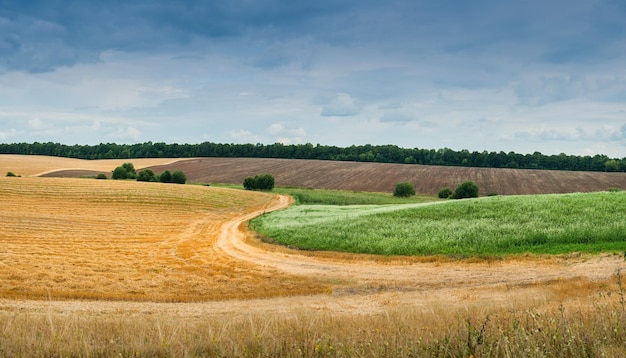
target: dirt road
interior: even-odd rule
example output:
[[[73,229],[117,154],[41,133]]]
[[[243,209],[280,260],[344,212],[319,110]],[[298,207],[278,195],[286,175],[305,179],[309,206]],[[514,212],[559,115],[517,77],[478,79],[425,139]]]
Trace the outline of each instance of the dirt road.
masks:
[[[266,251],[263,246],[250,244],[250,239],[246,240],[247,233],[243,223],[262,213],[256,212],[228,222],[224,224],[216,245],[227,255],[259,265],[274,268],[292,274],[327,278],[329,280],[371,285],[382,284],[389,286],[416,289],[439,288],[462,288],[540,284],[560,280],[580,278],[593,281],[602,280],[615,274],[617,269],[626,267],[623,257],[616,255],[608,255],[594,256],[586,255],[540,259],[512,259],[500,261],[474,262],[455,261],[426,263],[406,258],[391,259],[383,263],[371,256],[325,254],[323,258],[312,255],[305,255],[294,250]],[[285,196],[278,196],[271,208],[266,211],[283,209],[289,205],[290,199]]]

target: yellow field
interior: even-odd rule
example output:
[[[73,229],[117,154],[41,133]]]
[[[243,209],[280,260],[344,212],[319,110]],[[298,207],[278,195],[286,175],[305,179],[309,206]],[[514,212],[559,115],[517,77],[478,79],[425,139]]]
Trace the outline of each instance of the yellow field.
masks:
[[[116,167],[128,162],[132,162],[137,169],[170,163],[177,160],[169,158],[157,158],[127,159],[93,160],[86,160],[67,158],[47,156],[11,155],[0,155],[0,175],[5,176],[7,172],[11,172],[17,175],[24,176],[34,176],[61,169],[79,169],[101,171],[113,171]]]
[[[243,213],[263,209],[274,199],[272,195],[198,186],[124,181],[44,178],[2,178],[0,184],[2,207],[0,214],[0,297],[39,298],[57,299],[82,298],[118,300],[193,301],[212,299],[264,297],[270,295],[318,292],[324,288],[304,280],[246,264],[216,253],[214,244],[222,223]]]

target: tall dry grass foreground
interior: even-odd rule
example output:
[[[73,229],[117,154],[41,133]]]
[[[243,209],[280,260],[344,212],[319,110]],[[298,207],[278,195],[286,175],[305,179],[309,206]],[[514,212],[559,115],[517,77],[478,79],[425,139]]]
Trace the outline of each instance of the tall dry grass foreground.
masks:
[[[426,308],[416,305],[390,306],[381,311],[359,314],[337,310],[329,311],[290,306],[291,299],[271,299],[278,307],[269,308],[259,301],[251,301],[249,305],[260,305],[260,310],[245,309],[240,302],[233,303],[239,310],[221,312],[212,310],[214,303],[172,304],[135,303],[100,305],[96,308],[76,302],[64,305],[57,302],[41,302],[35,307],[29,302],[0,301],[0,356],[47,357],[389,357],[623,357],[626,353],[626,311],[624,307],[624,290],[615,281],[600,285],[591,285],[581,282],[563,284],[556,301],[548,300],[536,290],[524,291],[514,290],[506,303],[481,299],[453,305],[443,296],[433,297],[425,296]]]
[[[250,298],[324,291],[324,287],[310,280],[282,274],[275,270],[247,264],[216,252],[214,244],[223,222],[244,213],[264,208],[274,199],[274,195],[208,187],[127,181],[39,178],[4,178],[0,179],[0,196],[2,200],[0,217],[0,297],[35,299],[86,299],[172,301],[196,301],[231,298]]]

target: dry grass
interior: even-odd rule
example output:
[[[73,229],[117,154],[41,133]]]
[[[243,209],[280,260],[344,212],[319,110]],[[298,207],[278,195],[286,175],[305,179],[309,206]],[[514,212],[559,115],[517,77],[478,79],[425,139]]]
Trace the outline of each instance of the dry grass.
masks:
[[[626,313],[619,299],[621,292],[614,281],[600,286],[582,282],[571,285],[576,291],[567,289],[568,284],[563,285],[561,293],[521,289],[514,289],[514,298],[504,301],[489,299],[468,291],[467,301],[451,306],[444,295],[424,296],[425,306],[414,305],[390,307],[381,312],[362,314],[286,307],[284,312],[247,310],[240,312],[206,313],[203,306],[191,312],[166,307],[158,309],[147,305],[142,310],[72,311],[44,302],[36,309],[26,310],[20,306],[0,305],[0,356],[35,356],[213,357],[315,357],[324,356],[347,357],[414,357],[418,356],[447,357],[586,357],[593,356],[620,357],[626,354]]]
[[[198,301],[212,299],[262,297],[289,294],[319,292],[324,288],[305,279],[284,275],[274,271],[245,264],[216,252],[213,245],[223,222],[245,212],[261,209],[272,201],[272,195],[198,186],[77,179],[0,178],[0,195],[3,199],[0,215],[0,283],[0,297],[15,298],[93,299],[169,301]]]

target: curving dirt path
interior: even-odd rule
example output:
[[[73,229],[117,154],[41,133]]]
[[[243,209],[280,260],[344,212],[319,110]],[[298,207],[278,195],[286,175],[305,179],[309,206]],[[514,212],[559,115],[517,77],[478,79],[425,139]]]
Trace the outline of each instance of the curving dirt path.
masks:
[[[605,280],[615,274],[617,270],[626,268],[626,263],[622,257],[615,255],[602,255],[596,256],[586,255],[537,259],[512,259],[501,261],[477,262],[410,262],[412,258],[398,258],[385,262],[377,262],[369,256],[353,255],[328,255],[324,258],[300,254],[294,250],[269,251],[260,246],[252,244],[246,238],[249,234],[245,229],[244,223],[263,212],[258,211],[237,218],[225,223],[216,244],[226,255],[258,265],[275,268],[290,274],[315,277],[361,285],[384,284],[388,286],[409,289],[446,288],[465,288],[503,286],[524,286],[552,282],[558,280],[583,279],[594,281]],[[278,196],[271,207],[264,211],[279,210],[285,208],[291,203],[287,196]]]

